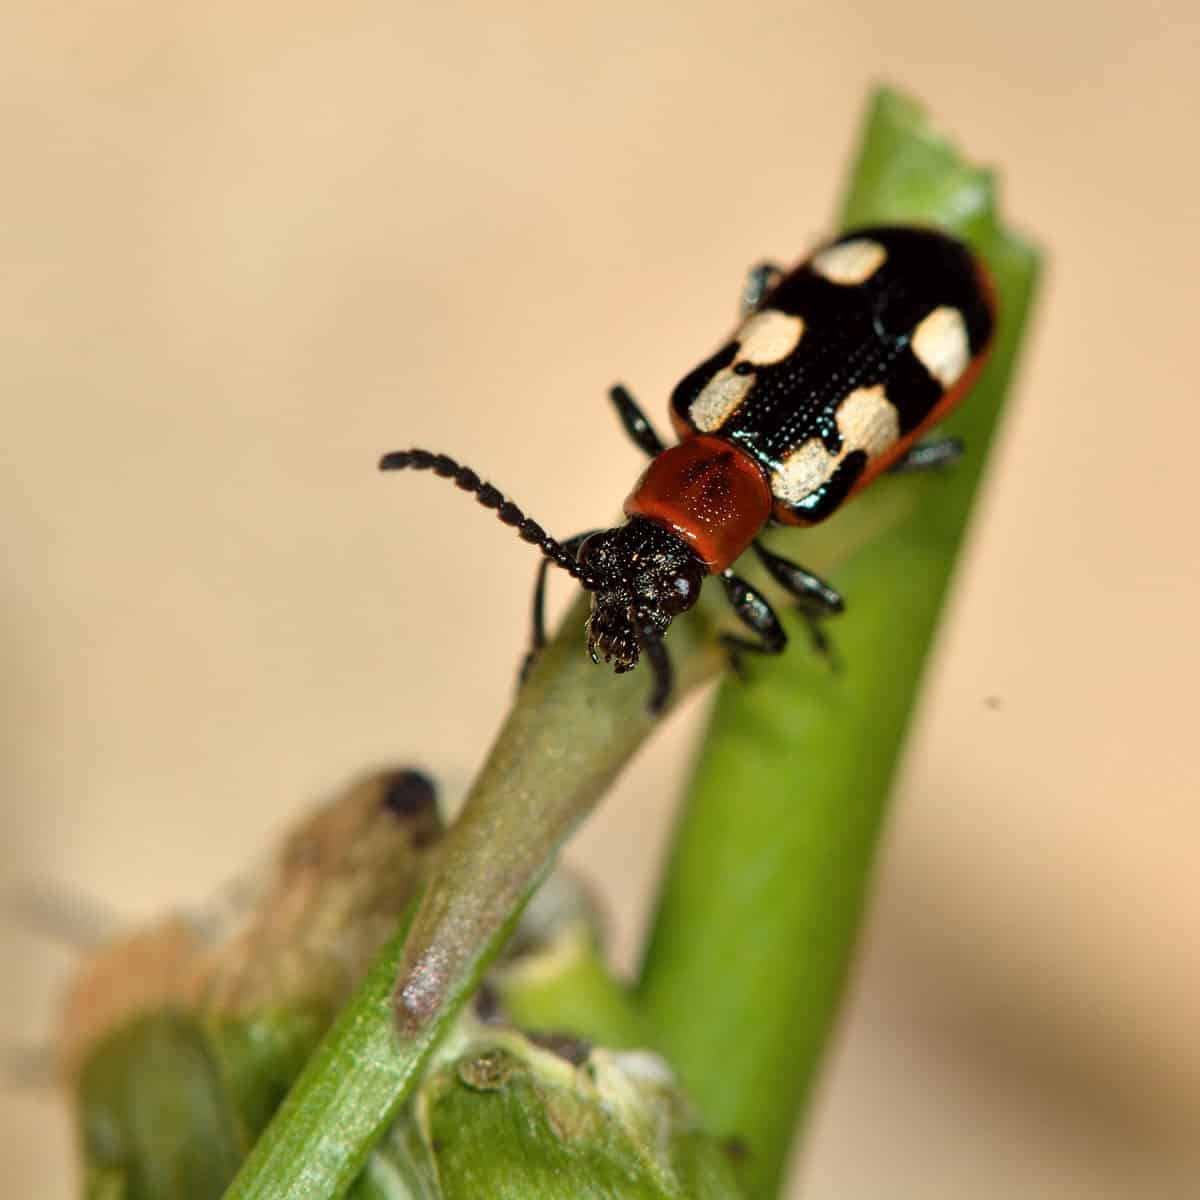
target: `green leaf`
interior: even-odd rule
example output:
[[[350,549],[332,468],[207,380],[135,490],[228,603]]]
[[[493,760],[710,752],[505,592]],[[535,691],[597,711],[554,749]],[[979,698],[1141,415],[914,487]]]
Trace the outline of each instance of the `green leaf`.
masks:
[[[649,1045],[649,1034],[627,984],[615,978],[602,959],[600,920],[586,893],[561,872],[550,878],[533,899],[502,961],[491,970],[487,980],[507,1020],[522,1030],[554,1035],[564,1033],[612,1049],[628,1049]]]
[[[911,102],[885,89],[875,97],[843,209],[843,227],[880,222],[933,224],[957,231],[985,257],[999,296],[999,338],[980,383],[944,429],[963,438],[969,451],[962,464],[930,476],[884,478],[847,509],[869,523],[885,505],[906,515],[843,562],[833,580],[847,598],[847,612],[829,628],[845,668],[833,674],[806,649],[804,627],[791,621],[792,653],[754,664],[751,684],[723,683],[678,828],[642,973],[640,990],[661,1047],[716,1130],[745,1139],[754,1197],[776,1196],[788,1146],[812,1088],[844,990],[862,916],[885,807],[924,666],[1027,319],[1038,268],[1037,254],[997,224],[992,175],[965,163]],[[796,553],[819,566],[840,555],[841,513],[826,525],[795,537]]]
[[[443,1200],[682,1200],[743,1200],[728,1150],[705,1133],[660,1058],[643,1052],[625,1055],[573,1045],[567,1057],[536,1046],[518,1034],[481,1029],[435,1069],[421,1087],[417,1100],[417,1123],[431,1155]]]
[[[161,1200],[164,1196],[185,1200],[212,1200],[232,1175],[241,1156],[233,1121],[203,1029],[190,1015],[162,1011],[128,1023],[98,1046],[85,1064],[78,1084],[81,1136],[93,1196],[119,1195],[129,1200]]]

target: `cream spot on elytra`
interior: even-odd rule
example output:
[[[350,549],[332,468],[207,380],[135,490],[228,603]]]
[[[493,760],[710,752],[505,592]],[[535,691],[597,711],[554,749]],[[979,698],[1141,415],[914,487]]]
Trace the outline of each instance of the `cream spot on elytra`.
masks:
[[[830,480],[845,457],[856,450],[864,451],[870,461],[889,449],[900,437],[898,414],[887,398],[884,386],[880,384],[854,390],[840,402],[837,412],[837,425],[843,443],[836,454],[830,454],[819,437],[810,438],[784,459],[772,476],[772,493],[779,501],[792,506],[798,505]]]
[[[956,308],[941,305],[928,314],[920,323],[912,335],[911,346],[914,354],[930,373],[944,388],[948,389],[960,379],[970,362],[970,352],[967,332],[962,313]]]
[[[743,402],[754,381],[752,375],[737,375],[729,368],[724,368],[716,373],[689,406],[689,414],[692,422],[699,431],[707,433],[719,430]]]
[[[689,415],[692,423],[700,432],[711,433],[722,428],[747,397],[754,383],[754,369],[785,360],[797,347],[803,335],[804,323],[801,318],[772,308],[750,315],[737,332],[737,356],[731,364],[716,372],[689,406]]]
[[[801,317],[785,313],[776,309],[766,309],[752,315],[744,323],[736,335],[739,345],[737,361],[749,363],[756,366],[770,365],[781,361],[793,352],[799,344],[804,331],[804,323]]]
[[[898,413],[887,398],[884,385],[878,384],[874,386],[856,389],[843,399],[837,410],[837,424],[843,438],[842,457],[856,449],[864,450],[870,459],[874,459],[894,445],[900,434]]]
[[[859,285],[874,275],[887,259],[887,251],[880,243],[866,238],[855,238],[831,246],[819,252],[813,257],[811,265],[814,272],[829,281],[844,286]]]
[[[772,493],[779,500],[790,505],[797,505],[827,482],[836,468],[840,456],[830,455],[819,438],[810,438],[784,459],[772,475]]]

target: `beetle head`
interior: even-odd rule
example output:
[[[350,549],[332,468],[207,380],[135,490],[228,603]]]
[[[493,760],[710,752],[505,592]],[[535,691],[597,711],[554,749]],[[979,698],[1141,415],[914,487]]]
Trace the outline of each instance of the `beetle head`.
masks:
[[[681,538],[644,518],[636,517],[621,526],[591,535],[580,547],[577,560],[595,582],[588,626],[588,649],[594,662],[612,662],[618,674],[632,669],[638,662],[643,637],[662,637],[673,618],[696,604],[707,569]]]

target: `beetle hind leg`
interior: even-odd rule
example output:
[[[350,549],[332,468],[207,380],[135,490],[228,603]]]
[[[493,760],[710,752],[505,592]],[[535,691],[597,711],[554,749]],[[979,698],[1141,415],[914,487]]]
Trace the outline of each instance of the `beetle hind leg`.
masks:
[[[897,474],[917,473],[953,465],[964,455],[965,448],[962,440],[954,436],[933,439],[913,446],[900,458],[888,468],[889,472]]]

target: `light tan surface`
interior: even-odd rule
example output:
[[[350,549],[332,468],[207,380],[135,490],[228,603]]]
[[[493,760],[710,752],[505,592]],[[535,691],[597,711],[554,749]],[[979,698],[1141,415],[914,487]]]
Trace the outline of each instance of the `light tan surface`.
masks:
[[[373,473],[379,451],[414,443],[446,448],[489,474],[553,529],[567,534],[612,514],[638,466],[602,399],[620,377],[659,415],[669,386],[728,330],[744,267],[761,257],[793,258],[825,230],[868,82],[886,76],[918,91],[974,151],[1004,166],[1008,210],[1053,252],[1035,341],[943,637],[896,806],[864,968],[806,1155],[806,1197],[1183,1197],[1200,1116],[1200,881],[1196,520],[1198,188],[1195,4],[944,4],[603,6],[127,3],[9,8],[1,19],[4,224],[0,227],[0,394],[3,398],[3,879],[58,879],[132,917],[202,896],[261,849],[303,804],[374,762],[422,761],[460,795],[508,699],[524,633],[533,554],[442,484]],[[690,706],[636,764],[573,849],[612,895],[627,961],[700,706]],[[27,1095],[3,1100],[4,1193],[68,1196],[63,1115]],[[8,933],[3,1028],[12,1039],[37,1038],[65,960]]]

